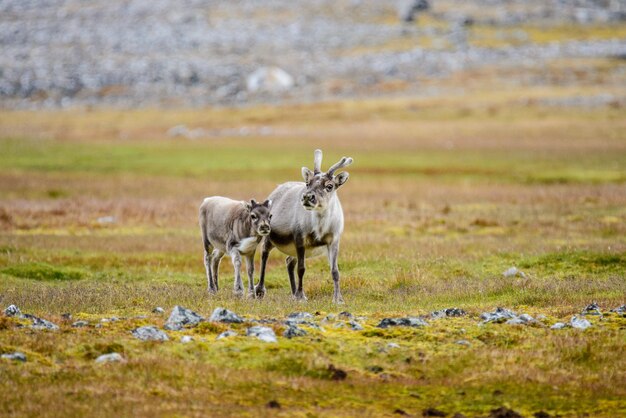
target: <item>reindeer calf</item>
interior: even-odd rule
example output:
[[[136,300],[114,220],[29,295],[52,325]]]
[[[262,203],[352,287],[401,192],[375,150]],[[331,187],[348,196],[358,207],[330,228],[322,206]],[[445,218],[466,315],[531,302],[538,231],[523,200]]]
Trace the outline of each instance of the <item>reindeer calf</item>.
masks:
[[[254,256],[258,245],[262,238],[270,233],[270,213],[271,201],[267,200],[260,204],[253,200],[249,202],[233,200],[225,197],[215,196],[204,199],[200,207],[200,215],[199,219],[202,235],[204,250],[204,260],[207,276],[209,293],[214,293],[218,291],[218,276],[219,264],[224,254],[230,255],[235,269],[234,293],[238,296],[243,296],[244,291],[240,271],[242,254],[246,260],[249,282],[249,296],[255,297],[253,278],[254,270]]]

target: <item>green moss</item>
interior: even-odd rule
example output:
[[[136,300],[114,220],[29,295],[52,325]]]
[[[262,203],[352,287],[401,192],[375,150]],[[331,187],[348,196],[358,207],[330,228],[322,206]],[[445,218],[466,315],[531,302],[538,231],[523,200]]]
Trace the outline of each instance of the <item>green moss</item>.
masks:
[[[43,263],[26,263],[11,266],[0,270],[0,272],[11,276],[42,281],[73,281],[83,279],[87,274],[83,271],[78,269],[66,267],[59,267]]]

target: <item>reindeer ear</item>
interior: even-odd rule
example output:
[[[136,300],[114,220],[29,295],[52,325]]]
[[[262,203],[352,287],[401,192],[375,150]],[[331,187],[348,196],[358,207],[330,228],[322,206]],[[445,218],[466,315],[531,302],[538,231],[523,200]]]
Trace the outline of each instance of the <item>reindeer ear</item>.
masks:
[[[255,201],[253,200],[250,202],[246,201],[242,201],[243,206],[244,206],[247,211],[251,211],[253,206],[252,201],[253,203]]]
[[[302,167],[302,175],[305,182],[307,185],[314,176],[314,173],[306,167]]]
[[[272,204],[272,200],[271,200],[267,199],[269,200],[264,201],[262,205],[263,206],[268,207],[266,208],[270,209]]]
[[[256,207],[254,206],[259,206],[259,204],[255,199],[251,199],[250,202],[252,208]]]
[[[344,184],[348,179],[349,177],[349,173],[347,172],[342,172],[338,174],[338,175],[334,177],[334,181],[336,185],[336,188],[338,188]]]

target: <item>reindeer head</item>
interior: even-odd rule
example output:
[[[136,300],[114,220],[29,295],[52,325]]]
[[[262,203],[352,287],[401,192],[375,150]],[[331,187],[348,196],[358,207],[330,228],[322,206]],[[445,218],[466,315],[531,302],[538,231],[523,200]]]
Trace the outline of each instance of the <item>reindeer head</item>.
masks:
[[[335,164],[325,173],[321,172],[322,151],[318,149],[314,154],[314,170],[312,171],[305,167],[302,167],[302,174],[306,184],[306,188],[301,197],[301,204],[307,210],[324,210],[335,194],[336,190],[344,184],[348,179],[350,173],[342,172],[335,176],[334,173],[339,169],[350,165],[354,160],[349,157],[342,157],[340,161]]]
[[[268,235],[271,231],[270,222],[272,215],[270,214],[271,200],[267,200],[260,204],[253,199],[249,202],[243,202],[248,211],[253,230],[260,236]]]

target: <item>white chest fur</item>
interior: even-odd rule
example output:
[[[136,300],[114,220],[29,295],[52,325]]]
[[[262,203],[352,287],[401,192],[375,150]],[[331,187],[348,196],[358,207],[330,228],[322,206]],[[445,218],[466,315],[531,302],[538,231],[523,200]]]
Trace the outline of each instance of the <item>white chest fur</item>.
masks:
[[[240,241],[236,247],[240,253],[245,254],[247,254],[253,251],[257,246],[259,242],[258,241],[256,237],[248,237],[250,238],[245,238]]]

